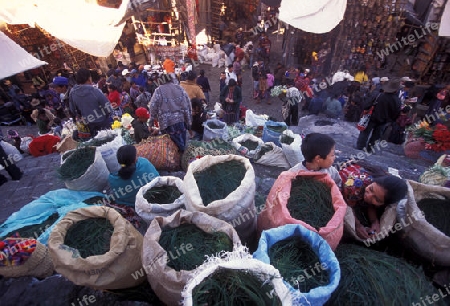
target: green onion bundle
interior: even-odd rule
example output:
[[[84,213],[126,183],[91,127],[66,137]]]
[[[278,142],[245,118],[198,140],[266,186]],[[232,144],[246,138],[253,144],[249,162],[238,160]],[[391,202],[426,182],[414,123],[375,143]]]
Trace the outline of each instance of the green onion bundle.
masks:
[[[284,134],[282,134],[280,138],[280,143],[286,144],[289,145],[294,141],[294,138]]]
[[[430,282],[428,282],[423,272],[409,264],[402,259],[390,256],[388,254],[364,247],[351,244],[340,244],[336,249],[335,253],[340,265],[341,273],[341,277],[338,288],[335,290],[326,304],[331,306],[338,305],[354,306],[365,305],[422,305],[422,300],[427,296],[432,296],[436,291]],[[443,305],[443,301],[437,301],[435,305]]]
[[[266,125],[267,129],[268,129],[274,132],[281,133],[287,129],[287,127],[285,126],[276,126]]]
[[[95,147],[84,147],[73,151],[63,164],[62,164],[58,170],[59,176],[64,180],[72,180],[77,179],[83,175],[87,170],[94,162],[96,149]]]
[[[446,199],[421,199],[417,204],[420,210],[422,210],[425,216],[426,221],[432,225],[447,236],[450,236],[450,200]]]
[[[109,220],[105,218],[90,218],[77,222],[68,229],[65,237],[64,244],[79,251],[81,257],[86,258],[92,256],[102,255],[109,251],[110,247],[110,242],[114,229]]]
[[[103,203],[105,199],[105,197],[99,196],[95,196],[84,200],[82,201],[86,204],[91,205],[102,203]]]
[[[301,220],[315,228],[318,229],[325,226],[331,219],[334,213],[334,209],[332,204],[331,189],[330,187],[312,177],[302,176],[297,176],[297,178],[292,180],[290,195],[287,206],[291,216],[297,220]]]
[[[114,140],[116,136],[117,135],[108,135],[108,136],[100,138],[94,138],[85,143],[86,145],[90,146],[99,147]]]
[[[164,185],[166,186],[162,186],[158,187],[156,186],[152,187],[145,192],[143,196],[149,203],[164,204],[168,204],[172,203],[182,195],[182,194],[176,186]]]
[[[240,145],[245,147],[249,150],[254,150],[258,147],[259,143],[251,140],[247,140],[245,141],[240,143]]]
[[[220,125],[213,121],[209,121],[208,123],[207,121],[207,126],[211,129],[221,129],[224,127]]]
[[[214,201],[224,199],[232,192],[236,190],[241,185],[241,181],[244,179],[246,171],[244,164],[241,161],[234,160],[224,162],[215,164],[201,171],[194,173],[194,177],[196,181],[204,205],[207,206]]]
[[[64,161],[65,160],[75,152],[76,151],[73,150],[65,152],[62,156],[62,160]]]
[[[18,234],[19,237],[24,238],[37,238],[49,227],[54,224],[57,219],[59,218],[59,213],[55,212],[46,219],[46,220],[39,224],[28,225],[10,232],[7,234],[3,236],[6,237],[10,237],[16,234]]]
[[[282,304],[279,298],[273,291],[273,285],[269,282],[262,282],[252,271],[225,269],[219,269],[208,277],[204,279],[201,283],[194,288],[192,293],[193,305],[222,305],[245,306],[269,306],[267,305],[277,306]]]
[[[212,256],[222,251],[232,251],[233,247],[233,242],[225,233],[221,232],[206,233],[195,225],[193,224],[181,224],[180,226],[173,228],[167,227],[163,229],[159,240],[159,244],[168,254],[169,259],[167,265],[177,271],[184,270],[190,271],[201,265],[206,260],[205,256]]]
[[[322,266],[316,266],[320,262],[319,258],[308,243],[304,242],[301,237],[295,236],[279,241],[271,246],[269,250],[270,263],[279,270],[282,277],[294,287],[299,289],[301,293],[306,293],[315,288],[329,284],[330,280],[328,270],[322,268]]]

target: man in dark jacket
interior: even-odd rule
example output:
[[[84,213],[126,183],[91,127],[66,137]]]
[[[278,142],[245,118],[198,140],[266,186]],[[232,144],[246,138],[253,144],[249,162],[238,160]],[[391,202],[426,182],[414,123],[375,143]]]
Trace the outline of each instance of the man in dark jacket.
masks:
[[[72,116],[77,120],[88,126],[92,137],[93,137],[102,129],[111,129],[110,115],[112,111],[112,108],[110,103],[104,94],[98,89],[92,86],[92,80],[89,70],[82,68],[78,70],[76,77],[77,85],[74,86],[69,95],[69,108]]]
[[[361,131],[357,141],[356,148],[362,150],[368,146],[372,148],[381,137],[387,124],[396,120],[400,112],[401,102],[397,94],[400,87],[400,82],[397,80],[392,80],[383,86],[384,92],[379,94],[375,99],[375,101],[371,101],[364,109],[368,109],[375,104],[374,109],[367,127],[364,131]]]

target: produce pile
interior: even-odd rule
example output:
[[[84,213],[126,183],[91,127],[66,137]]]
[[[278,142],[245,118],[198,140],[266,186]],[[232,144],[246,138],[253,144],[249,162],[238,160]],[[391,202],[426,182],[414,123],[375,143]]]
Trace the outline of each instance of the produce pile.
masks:
[[[61,179],[66,180],[74,180],[80,178],[94,162],[96,149],[95,147],[83,147],[67,153],[63,157],[67,154],[69,155],[57,171]]]
[[[426,221],[432,225],[447,236],[450,236],[450,200],[446,199],[421,199],[417,204],[420,210],[422,210],[425,216]]]
[[[168,204],[172,203],[182,195],[182,194],[176,186],[164,185],[166,186],[161,186],[157,187],[157,186],[152,187],[145,192],[143,196],[149,203],[164,204]]]

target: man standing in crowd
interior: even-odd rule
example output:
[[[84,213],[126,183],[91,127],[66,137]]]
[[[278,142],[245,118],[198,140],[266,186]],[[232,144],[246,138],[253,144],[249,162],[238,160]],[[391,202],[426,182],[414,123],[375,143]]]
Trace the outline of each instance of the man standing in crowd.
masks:
[[[206,77],[205,76],[205,72],[202,68],[200,71],[200,76],[198,76],[196,82],[201,88],[203,92],[206,99],[206,101],[209,105],[209,91],[211,91],[211,90],[208,78]]]
[[[110,129],[110,115],[112,111],[112,108],[110,103],[104,94],[99,89],[92,87],[92,79],[89,70],[82,68],[77,71],[76,77],[77,85],[74,86],[69,95],[69,106],[72,117],[88,126],[91,136],[94,137],[101,129]]]
[[[171,82],[172,78],[166,75],[164,79],[168,81],[160,85],[155,91],[150,103],[151,125],[156,120],[159,122],[160,131],[164,134],[169,134],[171,138],[182,153],[186,147],[187,130],[191,129],[192,119],[192,107],[191,102],[185,90],[181,86]]]
[[[237,82],[238,79],[236,74],[233,69],[233,65],[231,63],[225,71],[226,76],[226,80],[225,82],[227,86],[229,84],[229,79],[233,79]]]
[[[191,99],[196,98],[202,100],[206,100],[203,91],[199,85],[197,85],[195,81],[197,76],[195,72],[193,71],[189,71],[187,75],[187,79],[186,81],[182,81],[180,82],[180,86],[185,90],[188,95],[190,100]]]

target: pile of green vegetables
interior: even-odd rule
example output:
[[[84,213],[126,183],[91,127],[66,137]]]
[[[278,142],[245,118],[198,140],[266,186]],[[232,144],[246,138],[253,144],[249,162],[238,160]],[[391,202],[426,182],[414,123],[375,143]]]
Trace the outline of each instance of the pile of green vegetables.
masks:
[[[447,236],[450,236],[450,199],[421,199],[417,204],[419,209],[424,213],[426,221],[432,225]]]
[[[70,152],[64,162],[57,171],[61,179],[66,180],[72,180],[80,178],[95,161],[95,157],[96,147],[82,147]]]
[[[176,186],[165,185],[163,186],[154,186],[149,189],[145,192],[143,196],[147,201],[148,203],[165,204],[170,204],[172,203],[179,198],[182,194]]]

